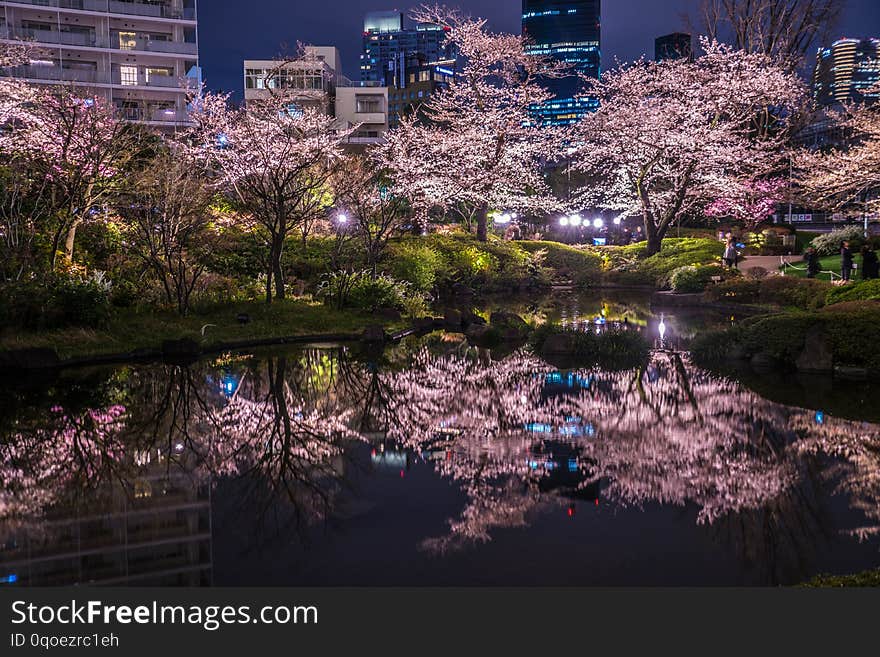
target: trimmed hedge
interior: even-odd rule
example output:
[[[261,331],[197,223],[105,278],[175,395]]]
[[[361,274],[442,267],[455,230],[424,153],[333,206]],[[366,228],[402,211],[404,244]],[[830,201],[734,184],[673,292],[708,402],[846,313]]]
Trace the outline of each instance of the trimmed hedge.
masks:
[[[594,285],[601,280],[602,266],[602,259],[596,254],[586,250],[555,242],[545,241],[520,241],[516,245],[533,255],[543,251],[543,266],[548,268],[560,278],[571,280],[574,284],[580,287],[588,287]]]
[[[673,291],[680,293],[694,293],[703,292],[715,277],[727,278],[739,274],[733,274],[731,270],[719,265],[690,265],[674,270],[670,276],[670,285]]]
[[[826,297],[826,305],[831,305],[844,302],[855,301],[880,300],[880,279],[874,279],[845,285],[837,287],[829,291]]]
[[[750,304],[765,304],[809,310],[814,310],[824,306],[829,292],[833,289],[830,283],[817,280],[783,276],[771,276],[759,280],[737,279],[727,281],[707,289],[706,296],[708,300]]]
[[[719,240],[702,238],[669,238],[664,240],[660,252],[645,258],[646,242],[619,247],[594,247],[594,252],[603,257],[606,280],[613,283],[626,284],[653,285],[662,288],[669,288],[671,284],[671,275],[675,270],[688,266],[719,264],[724,246]]]

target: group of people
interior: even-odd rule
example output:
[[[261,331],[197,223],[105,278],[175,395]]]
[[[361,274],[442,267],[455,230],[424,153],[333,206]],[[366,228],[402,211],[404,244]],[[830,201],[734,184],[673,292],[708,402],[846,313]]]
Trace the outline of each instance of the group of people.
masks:
[[[870,244],[865,244],[861,250],[862,261],[861,266],[861,280],[868,280],[880,278],[880,262],[876,253]],[[844,284],[852,279],[853,270],[857,269],[853,253],[850,247],[850,242],[844,241],[840,249],[841,263],[841,277]],[[807,278],[815,278],[821,270],[819,255],[814,247],[809,247],[804,255],[807,265]]]

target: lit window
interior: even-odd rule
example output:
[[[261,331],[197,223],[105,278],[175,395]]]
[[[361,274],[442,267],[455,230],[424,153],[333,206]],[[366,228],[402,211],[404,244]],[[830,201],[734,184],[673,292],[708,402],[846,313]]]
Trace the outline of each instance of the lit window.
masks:
[[[129,86],[137,85],[138,81],[138,72],[136,66],[120,66],[120,81],[122,85]]]

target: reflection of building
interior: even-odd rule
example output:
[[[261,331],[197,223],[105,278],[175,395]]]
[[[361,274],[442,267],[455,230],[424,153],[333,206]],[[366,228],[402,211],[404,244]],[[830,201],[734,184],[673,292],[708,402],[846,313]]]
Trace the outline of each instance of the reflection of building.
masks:
[[[875,102],[880,95],[877,91],[869,91],[880,83],[880,39],[872,38],[862,39],[840,39],[827,48],[819,49],[813,76],[813,94],[817,104],[825,106],[847,102]]]
[[[153,0],[146,2],[111,0],[22,0],[18,2],[0,2],[0,40],[31,41],[36,49],[29,64],[11,69],[11,74],[37,84],[73,84],[85,94],[104,97],[119,110],[123,118],[158,126],[173,126],[186,122],[187,88],[201,84],[198,64],[196,0]]]
[[[655,41],[655,60],[659,62],[668,60],[687,59],[689,60],[693,58],[692,36],[687,33],[674,33],[658,37]]]
[[[568,63],[578,72],[590,78],[598,78],[600,74],[601,55],[600,48],[600,0],[522,0],[522,33],[530,42],[525,48],[530,54],[553,57]],[[597,101],[592,98],[576,98],[582,87],[579,78],[573,75],[564,78],[545,81],[547,87],[556,97],[534,110],[535,116],[545,124],[558,125],[572,123],[597,107]]]
[[[170,477],[162,475],[134,479],[132,491],[118,489],[95,491],[70,514],[51,512],[45,519],[13,528],[0,548],[0,574],[17,584],[28,586],[66,586],[75,584],[128,585],[204,585],[210,583],[212,570],[210,494],[209,486],[197,486],[188,476]]]

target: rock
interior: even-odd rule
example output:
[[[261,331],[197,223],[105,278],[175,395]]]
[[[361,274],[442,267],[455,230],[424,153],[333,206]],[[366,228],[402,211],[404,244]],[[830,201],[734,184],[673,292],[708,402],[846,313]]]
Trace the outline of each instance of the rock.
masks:
[[[557,355],[572,354],[575,349],[575,339],[573,335],[561,333],[549,335],[545,340],[541,350],[542,353],[550,356]]]
[[[797,369],[803,372],[830,372],[834,370],[834,361],[832,348],[829,340],[821,326],[814,326],[807,333],[803,350],[795,362]]]
[[[485,344],[497,340],[498,336],[496,331],[488,325],[472,324],[465,330],[466,337],[472,342],[479,344]]]
[[[462,324],[466,327],[473,325],[486,325],[487,321],[483,317],[472,311],[464,311],[462,314]]]
[[[184,338],[175,340],[166,340],[162,342],[161,350],[163,358],[170,359],[186,360],[198,358],[202,352],[201,346],[196,340],[189,338]]]
[[[474,290],[471,288],[461,283],[457,283],[452,286],[452,295],[459,297],[469,297],[474,295]]]
[[[383,326],[379,325],[370,325],[365,328],[361,336],[362,341],[370,343],[375,343],[384,342],[388,339]]]
[[[444,324],[445,328],[456,331],[460,331],[462,328],[462,314],[460,311],[453,309],[446,309],[444,313]]]
[[[490,318],[490,323],[493,327],[498,328],[502,335],[507,339],[513,339],[526,336],[530,330],[529,325],[520,317],[514,313],[502,312],[494,312]]]
[[[376,317],[390,321],[399,321],[402,317],[400,311],[394,308],[379,308],[373,313]]]
[[[0,369],[49,369],[58,367],[60,364],[60,359],[56,351],[51,348],[25,348],[0,352]]]
[[[778,363],[777,359],[765,352],[761,352],[752,356],[750,362],[753,368],[758,369],[770,369],[776,367]]]
[[[868,368],[844,366],[836,366],[834,369],[834,374],[837,378],[856,381],[866,381],[869,377]]]

